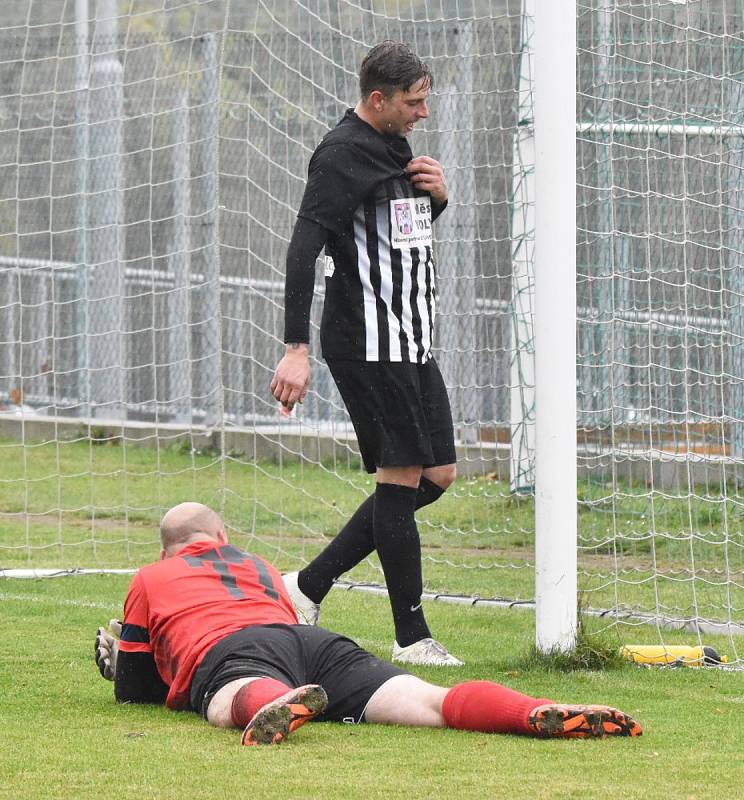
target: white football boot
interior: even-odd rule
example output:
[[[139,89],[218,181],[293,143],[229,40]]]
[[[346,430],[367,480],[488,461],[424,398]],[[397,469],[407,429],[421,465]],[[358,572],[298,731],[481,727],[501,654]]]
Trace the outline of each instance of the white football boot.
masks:
[[[392,658],[394,662],[426,666],[462,666],[464,662],[451,655],[442,644],[432,638],[425,638],[405,647],[400,647],[396,641],[393,645]]]
[[[320,605],[315,603],[311,600],[299,589],[298,582],[298,572],[293,572],[282,575],[285,586],[294,606],[300,624],[309,625],[317,625],[320,611]]]

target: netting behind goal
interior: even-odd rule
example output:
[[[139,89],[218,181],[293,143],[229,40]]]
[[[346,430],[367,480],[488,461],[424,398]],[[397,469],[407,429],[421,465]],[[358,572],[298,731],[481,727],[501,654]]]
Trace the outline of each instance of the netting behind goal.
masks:
[[[579,5],[578,168],[578,350],[579,443],[585,468],[580,493],[580,558],[589,588],[612,593],[614,608],[642,609],[693,630],[698,623],[742,624],[744,525],[742,457],[744,453],[744,285],[742,225],[744,209],[744,108],[741,77],[744,66],[741,7],[730,3],[595,2]]]
[[[312,149],[357,96],[356,71],[367,48],[386,37],[406,41],[432,66],[436,78],[430,117],[412,137],[413,150],[442,160],[450,188],[450,207],[435,225],[440,302],[436,354],[450,391],[460,454],[458,487],[420,516],[426,588],[436,592],[530,603],[534,593],[533,253],[541,238],[534,228],[532,113],[532,4],[516,0],[443,0],[437,3],[328,0],[181,0],[19,0],[0,12],[0,447],[0,567],[133,567],[157,554],[156,520],[169,505],[190,498],[212,503],[224,514],[233,539],[289,569],[303,564],[335,533],[373,485],[360,467],[353,431],[319,352],[317,332],[323,289],[319,265],[312,327],[313,377],[307,402],[294,418],[281,418],[267,388],[282,348],[284,260]],[[744,505],[741,464],[744,447],[744,120],[741,12],[724,0],[699,3],[594,0],[578,3],[578,399],[580,583],[585,607],[611,624],[652,620],[664,638],[667,624],[717,632],[731,658],[738,658],[733,632],[744,616]],[[350,574],[356,582],[382,582],[374,556]]]

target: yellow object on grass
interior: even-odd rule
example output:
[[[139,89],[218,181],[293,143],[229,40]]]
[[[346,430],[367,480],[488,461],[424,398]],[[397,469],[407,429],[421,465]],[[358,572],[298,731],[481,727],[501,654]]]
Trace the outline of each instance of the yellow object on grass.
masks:
[[[709,646],[665,645],[625,645],[619,650],[622,656],[639,664],[656,665],[701,667],[699,666],[727,663],[729,657],[719,655],[716,650]]]

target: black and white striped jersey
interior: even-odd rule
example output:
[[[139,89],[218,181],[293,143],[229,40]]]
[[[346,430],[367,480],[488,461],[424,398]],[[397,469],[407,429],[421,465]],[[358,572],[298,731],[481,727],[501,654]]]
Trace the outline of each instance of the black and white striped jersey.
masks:
[[[321,225],[329,232],[326,242],[326,291],[321,328],[321,342],[324,358],[424,363],[431,357],[437,296],[435,268],[432,253],[432,221],[444,207],[433,208],[430,194],[414,188],[403,169],[413,155],[405,137],[381,135],[350,110],[335,129],[328,133],[311,157],[307,185],[299,215]]]

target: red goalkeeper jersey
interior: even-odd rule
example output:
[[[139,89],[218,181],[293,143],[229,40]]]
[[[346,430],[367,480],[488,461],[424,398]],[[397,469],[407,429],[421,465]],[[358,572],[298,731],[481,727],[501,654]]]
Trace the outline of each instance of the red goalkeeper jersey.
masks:
[[[297,617],[279,572],[265,560],[226,544],[207,541],[200,541],[187,546],[175,556],[143,567],[132,580],[125,603],[120,650],[131,653],[152,653],[160,675],[169,688],[166,704],[172,709],[188,708],[190,686],[194,672],[209,649],[224,637],[248,626],[266,624],[297,624]]]

